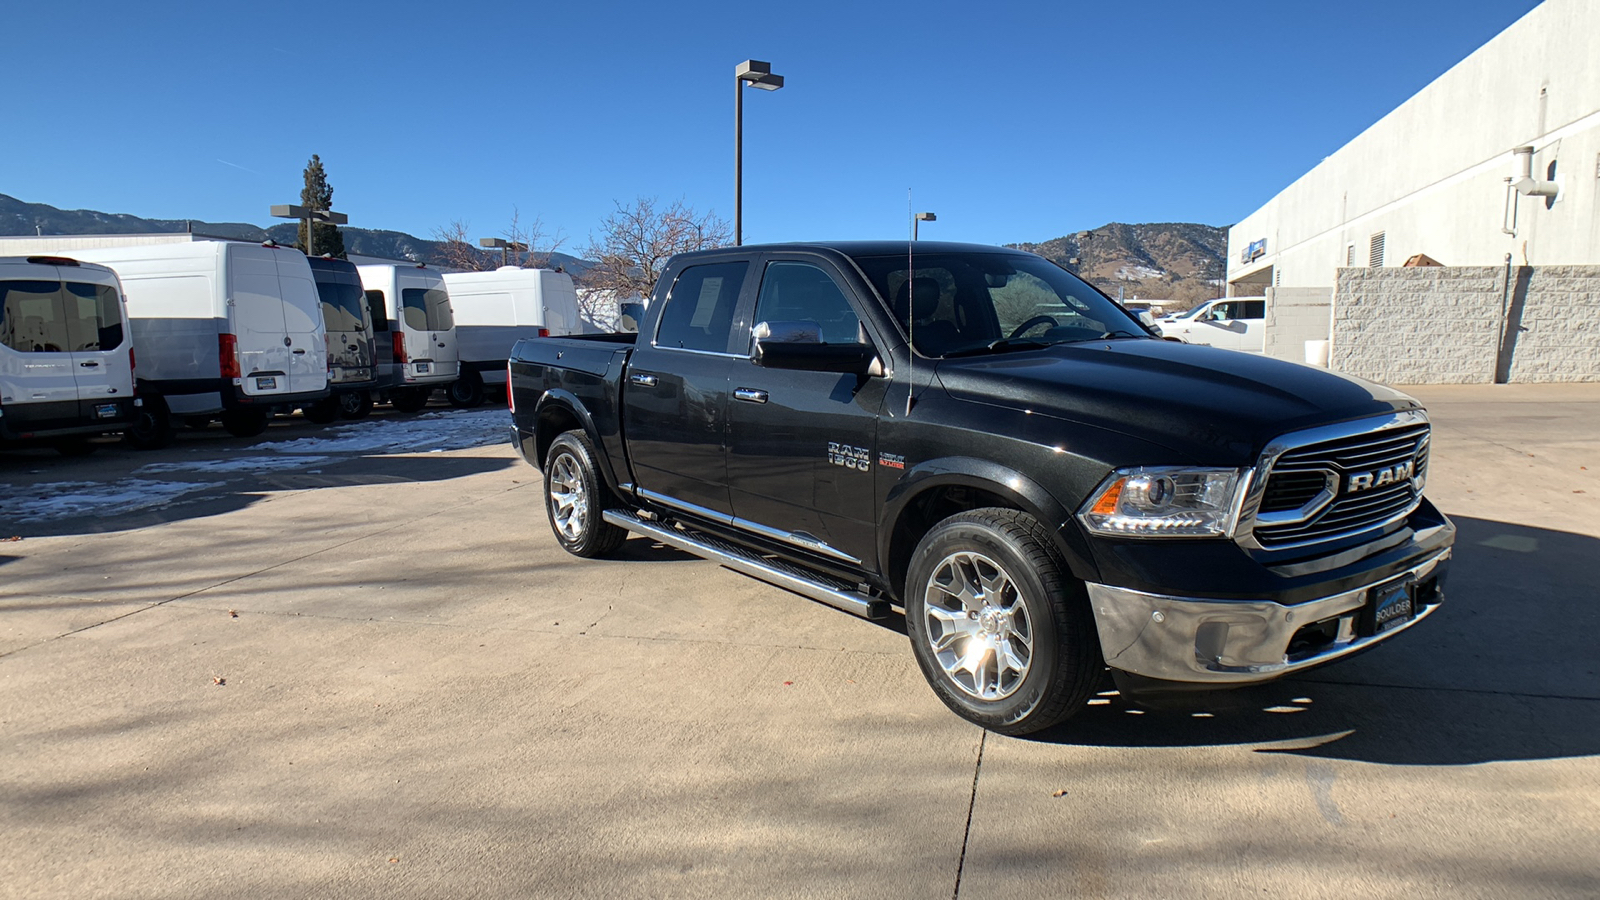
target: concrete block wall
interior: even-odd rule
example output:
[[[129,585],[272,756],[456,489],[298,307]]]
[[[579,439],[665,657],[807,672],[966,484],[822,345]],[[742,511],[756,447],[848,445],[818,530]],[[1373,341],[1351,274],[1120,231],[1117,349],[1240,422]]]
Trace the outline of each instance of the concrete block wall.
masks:
[[[1267,288],[1264,351],[1267,356],[1298,362],[1305,362],[1305,342],[1330,339],[1334,288],[1280,288]]]
[[[1592,266],[1512,267],[1508,281],[1506,267],[1340,268],[1333,309],[1331,367],[1342,372],[1390,384],[1422,384],[1577,381],[1600,381],[1600,267]]]

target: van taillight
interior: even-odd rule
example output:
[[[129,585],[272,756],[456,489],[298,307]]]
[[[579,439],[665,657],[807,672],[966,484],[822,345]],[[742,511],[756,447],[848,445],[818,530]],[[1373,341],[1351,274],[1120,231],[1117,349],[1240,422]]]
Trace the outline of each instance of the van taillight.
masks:
[[[515,404],[514,393],[512,390],[512,373],[511,364],[508,359],[507,368],[506,390],[509,412],[515,414]]]
[[[549,337],[550,333],[548,328],[542,327],[538,329],[538,337],[545,338]]]
[[[405,348],[404,333],[398,330],[392,333],[393,347],[393,354],[397,363],[402,364],[408,363],[409,361]]]
[[[130,347],[129,352],[129,362],[130,372],[136,368],[136,359],[134,349]]]
[[[221,378],[241,378],[242,374],[238,357],[236,335],[221,332],[218,336],[219,340],[219,355],[221,374]]]

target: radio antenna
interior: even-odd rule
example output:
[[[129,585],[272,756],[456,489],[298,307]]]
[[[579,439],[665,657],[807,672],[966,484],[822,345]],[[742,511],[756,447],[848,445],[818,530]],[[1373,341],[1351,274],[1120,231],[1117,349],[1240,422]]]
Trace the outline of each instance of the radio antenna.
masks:
[[[912,191],[908,186],[908,263],[906,287],[907,292],[908,340],[908,353],[906,415],[909,416],[913,405],[913,393],[915,388],[914,373],[914,362],[916,354],[914,343],[915,304],[914,291],[914,257],[915,223]]]

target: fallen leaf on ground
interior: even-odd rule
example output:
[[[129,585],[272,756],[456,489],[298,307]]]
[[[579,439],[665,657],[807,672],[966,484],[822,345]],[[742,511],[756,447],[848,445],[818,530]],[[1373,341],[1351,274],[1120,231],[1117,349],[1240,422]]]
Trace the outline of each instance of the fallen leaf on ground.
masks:
[[[236,610],[231,610],[231,608],[228,612],[230,617],[237,618],[238,614]]]
[[[387,860],[391,864],[400,862],[398,857],[392,857]]]
[[[1067,795],[1068,791],[1065,789],[1058,789],[1052,793],[1052,797],[1059,798]]]
[[[23,540],[22,536],[18,535],[14,535],[3,539],[5,543],[6,542],[15,542]]]
[[[226,681],[224,677],[218,676],[214,676],[213,683],[217,685],[225,685]]]
[[[791,686],[795,683],[792,681],[786,681],[782,683],[786,686]]]

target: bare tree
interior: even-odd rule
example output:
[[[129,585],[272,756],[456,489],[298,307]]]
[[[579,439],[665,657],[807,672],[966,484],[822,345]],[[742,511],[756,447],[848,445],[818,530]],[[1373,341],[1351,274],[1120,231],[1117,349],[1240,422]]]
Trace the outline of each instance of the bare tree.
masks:
[[[596,263],[583,275],[579,301],[581,313],[592,322],[603,324],[613,321],[618,303],[633,297],[648,298],[668,259],[675,254],[724,246],[732,240],[729,223],[711,213],[699,214],[679,200],[659,209],[657,198],[638,197],[629,205],[614,200],[615,210],[601,222],[598,234],[592,235],[582,255]]]
[[[432,235],[434,240],[442,245],[439,249],[442,264],[446,266],[471,271],[485,270],[493,267],[473,245],[470,239],[470,223],[464,220],[456,219],[443,226],[434,229]]]
[[[508,243],[521,245],[527,248],[526,252],[518,252],[516,264],[524,268],[549,268],[552,256],[565,242],[565,236],[558,232],[552,235],[546,233],[541,217],[536,217],[526,225],[522,224],[519,209],[513,205],[513,213],[508,227],[501,233]]]

